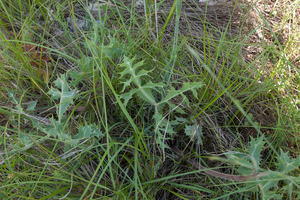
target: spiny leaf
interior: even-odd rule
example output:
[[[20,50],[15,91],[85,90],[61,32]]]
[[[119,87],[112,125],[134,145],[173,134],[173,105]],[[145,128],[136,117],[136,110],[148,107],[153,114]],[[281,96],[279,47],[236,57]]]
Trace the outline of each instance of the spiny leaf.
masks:
[[[132,95],[136,93],[139,89],[133,89],[131,90],[127,93],[120,95],[120,97],[124,99],[124,103],[123,103],[126,108],[128,102],[132,97]]]
[[[157,83],[154,83],[150,81],[147,82],[147,83],[142,86],[142,88],[147,89],[145,88],[153,89],[159,92],[161,92],[155,88],[157,87],[162,88],[166,86],[165,84],[161,82]]]
[[[104,45],[100,44],[100,37],[98,33],[98,31],[97,31],[95,32],[94,32],[89,35],[90,41],[83,42],[84,46],[88,49],[94,54],[98,55],[100,51],[101,52],[102,52],[105,57],[107,56],[108,57],[111,59],[121,57],[123,53],[126,53],[128,49],[124,44],[122,44],[114,38],[110,36],[108,36],[109,42],[111,42],[107,45]]]
[[[20,105],[19,106],[20,100],[16,98],[15,94],[17,93],[15,92],[10,91],[12,90],[8,90],[9,101],[14,103],[15,104],[16,104],[15,108],[18,112],[23,113],[24,111],[23,112],[23,108],[22,104]]]
[[[292,199],[292,196],[297,194],[293,191],[295,191],[295,187],[292,181],[285,181],[288,182],[287,185],[282,188],[282,190],[283,190],[287,191],[289,195],[289,199]]]
[[[227,157],[229,162],[234,165],[238,165],[246,168],[254,170],[253,169],[253,164],[248,161],[250,160],[243,158],[241,158],[233,154],[226,154],[226,158]]]
[[[176,133],[174,130],[173,126],[179,125],[180,123],[178,121],[174,120],[163,119],[163,121],[159,124],[160,130],[164,132],[170,134],[168,135],[173,136],[173,134],[177,134]]]
[[[98,129],[100,128],[95,125],[88,125],[86,124],[85,126],[81,126],[80,125],[79,130],[78,134],[77,134],[72,138],[78,140],[89,138],[93,136],[95,136],[99,138],[99,137],[103,137],[105,135]]]
[[[84,79],[85,75],[84,73],[76,71],[76,70],[69,72],[71,78],[73,79],[70,83],[70,85],[75,87]]]
[[[103,53],[108,56],[108,57],[112,59],[115,58],[120,57],[122,54],[124,50],[125,49],[113,47],[113,45],[109,45],[111,46],[103,46]]]
[[[169,148],[169,146],[163,142],[169,139],[168,138],[164,138],[164,137],[161,133],[157,133],[156,139],[156,143],[158,144],[161,149]]]
[[[158,134],[166,134],[166,133],[172,136],[177,133],[174,130],[173,126],[178,125],[181,123],[176,120],[169,120],[163,117],[160,113],[156,112],[153,117],[153,118],[155,121],[155,132]]]
[[[278,194],[276,194],[276,191],[278,187],[278,179],[276,178],[282,178],[282,174],[275,172],[269,171],[269,176],[262,180],[259,180],[259,183],[261,195],[261,199],[265,200],[274,199],[282,199],[282,196]],[[271,190],[272,189],[274,190]]]
[[[138,96],[144,100],[145,101],[153,105],[155,105],[156,104],[155,99],[152,93],[151,89],[147,88],[145,88],[141,87],[137,92]]]
[[[41,123],[36,121],[35,119],[31,118],[29,119],[31,120],[34,127],[45,133],[47,133],[48,132],[51,127],[52,129],[52,126],[48,126],[44,128],[42,124]]]
[[[33,143],[29,137],[22,133],[20,133],[20,135],[19,139],[22,144],[26,146],[32,144]]]
[[[148,73],[153,71],[155,69],[150,70],[149,71],[147,70],[142,70],[137,73],[135,77],[138,78],[142,77],[143,76],[149,76]]]
[[[132,78],[129,78],[127,81],[123,82],[122,81],[123,87],[123,88],[121,92],[122,94],[125,90],[127,86],[128,87],[132,81]]]
[[[153,116],[154,121],[155,119],[155,124],[158,125],[159,125],[159,124],[163,117],[161,113],[160,113],[156,110],[154,115]]]
[[[18,143],[12,144],[11,145],[12,148],[15,149],[19,151],[23,151],[31,147],[35,144],[35,142],[40,142],[45,140],[45,138],[40,139],[40,140],[33,141],[27,136],[34,136],[34,134],[33,133],[23,134],[25,133],[20,133],[19,138],[19,139]]]
[[[86,73],[87,72],[91,72],[89,71],[93,68],[91,67],[93,64],[93,58],[91,57],[83,56],[82,59],[79,59],[77,60],[78,66],[81,71]]]
[[[69,143],[73,143],[76,144],[76,142],[74,142],[70,134],[68,133],[62,133],[59,135],[59,139],[61,139],[61,140]]]
[[[35,107],[37,103],[37,101],[32,101],[32,102],[28,104],[26,111],[34,111],[35,109]]]
[[[15,106],[15,110],[21,113],[25,113],[24,112],[22,104],[21,105],[17,105]]]
[[[186,91],[188,90],[192,91],[193,94],[196,99],[197,97],[197,92],[198,91],[194,90],[200,88],[205,85],[201,82],[184,82],[182,87],[181,89],[182,91]]]
[[[265,142],[263,142],[263,136],[260,137],[255,140],[255,139],[251,137],[250,148],[249,153],[252,158],[254,168],[257,172],[259,170],[260,160],[261,160],[260,158],[260,154],[262,150],[262,148]]]
[[[109,35],[108,38],[110,42],[109,45],[105,46],[103,46],[103,50],[104,54],[105,54],[111,59],[120,57],[123,53],[127,51],[127,50],[126,46],[121,43],[114,38]]]
[[[239,167],[235,170],[238,172],[242,175],[244,176],[247,175],[253,175],[254,172],[253,167],[253,163],[252,163],[250,158],[249,155],[243,153],[237,152],[229,152],[225,154],[228,159],[226,161],[233,165],[237,165]]]
[[[52,128],[47,132],[49,136],[53,136],[54,137],[58,136],[60,138],[64,138],[63,127],[64,125],[58,121],[56,121],[53,117],[50,119],[52,126]]]
[[[83,42],[85,48],[90,49],[94,49],[96,44],[98,47],[99,40],[100,42],[100,37],[99,33],[95,31],[95,32],[90,33],[88,38],[91,39],[86,41],[87,42]]]
[[[140,67],[142,66],[144,61],[141,61],[133,65],[135,58],[129,59],[129,58],[125,56],[123,62],[120,66],[123,67],[125,67],[124,71],[120,72],[120,78],[128,74],[132,76],[132,82],[138,86],[138,87],[142,85],[141,84],[139,77],[137,77],[135,70]]]
[[[295,159],[290,159],[289,154],[288,156],[288,152],[284,153],[281,148],[280,152],[281,152],[279,159],[278,157],[278,160],[279,172],[283,173],[287,173],[299,167],[300,165],[300,157],[299,157]]]
[[[245,167],[239,166],[236,170],[237,172],[244,176],[249,175],[253,175],[254,171],[253,168],[251,169]]]
[[[71,78],[74,80],[69,84],[75,87],[77,86],[79,82],[80,82],[85,78],[89,79],[90,78],[93,76],[94,67],[95,65],[96,59],[94,59],[90,57],[83,56],[83,58],[78,60],[77,60],[79,71],[74,70],[69,73]]]
[[[126,106],[128,101],[131,99],[133,94],[136,93],[141,98],[145,101],[153,105],[157,104],[156,103],[155,99],[152,93],[152,90],[158,90],[154,87],[163,87],[166,85],[162,83],[156,83],[158,84],[153,83],[150,81],[147,83],[143,85],[142,84],[139,77],[146,76],[152,71],[142,70],[137,73],[136,72],[137,69],[143,65],[143,61],[139,62],[134,65],[133,64],[135,58],[131,59],[125,56],[123,63],[119,66],[126,68],[120,73],[120,78],[121,78],[126,75],[131,75],[131,77],[125,82],[123,82],[124,86],[121,92],[123,92],[127,86],[129,86],[132,81],[138,88],[139,89],[134,89],[129,92],[120,96],[124,99],[125,99],[124,105]]]
[[[100,128],[93,124],[91,125],[87,125],[89,124],[85,123],[85,126],[81,126],[79,127],[79,131],[72,139],[66,140],[67,143],[65,147],[65,152],[66,152],[74,147],[78,144],[80,140],[88,139],[94,136],[98,138],[99,139],[101,139],[104,135],[100,130]]]
[[[185,132],[187,136],[189,136],[191,141],[193,141],[197,140],[197,144],[202,144],[202,138],[203,134],[202,130],[202,126],[198,124],[195,124],[191,126],[187,125],[185,127]]]
[[[19,104],[19,100],[15,97],[16,92],[12,92],[11,90],[8,90],[9,101],[14,103],[15,104]]]
[[[175,90],[175,88],[171,86],[171,89],[167,91],[168,93],[166,97],[160,102],[157,104],[161,104],[166,103],[176,96],[180,95],[184,98],[186,98],[184,94],[183,93],[190,90],[192,91],[194,96],[197,97],[197,94],[196,89],[201,88],[203,85],[203,83],[199,82],[192,83],[186,82],[184,84],[183,82],[183,87],[181,89],[177,90]]]
[[[69,92],[68,84],[66,80],[66,75],[64,74],[55,81],[54,82],[57,87],[61,89],[61,91],[58,90],[52,87],[51,86],[51,90],[47,93],[50,94],[52,96],[51,99],[52,100],[59,99],[60,97],[60,102],[59,107],[57,110],[58,117],[60,123],[65,112],[72,103],[73,105],[73,97],[75,96],[76,92],[76,90],[70,90]]]
[[[174,104],[170,102],[168,102],[168,106],[169,105],[171,110],[173,110],[178,113],[182,114],[186,114],[186,112],[179,107]],[[183,104],[185,101],[184,99]],[[185,98],[186,100],[188,99],[186,98]]]
[[[133,64],[135,58],[131,59],[125,56],[123,62],[120,66],[125,68],[120,74],[120,79],[126,75],[131,75],[123,84],[124,84],[123,88],[121,92],[124,92],[127,87],[133,82],[137,88],[131,90],[127,93],[120,95],[120,97],[124,99],[124,105],[126,106],[128,102],[132,97],[133,94],[137,94],[138,97],[147,102],[155,106],[155,114],[152,116],[155,121],[156,127],[155,131],[157,135],[156,141],[161,145],[161,148],[164,148],[164,142],[159,139],[163,136],[164,138],[169,137],[175,134],[174,126],[179,125],[180,122],[176,120],[163,119],[162,114],[160,113],[165,104],[168,104],[171,110],[176,109],[176,113],[177,112],[184,114],[185,113],[181,108],[177,108],[174,104],[170,102],[171,99],[179,95],[183,98],[182,102],[189,106],[189,100],[183,93],[187,91],[192,91],[193,95],[197,98],[197,89],[203,86],[203,84],[199,82],[195,83],[183,83],[182,89],[176,90],[171,85],[169,90],[166,91],[167,95],[163,99],[163,100],[157,103],[153,94],[154,90],[160,93],[162,92],[156,88],[163,88],[166,86],[163,82],[157,83],[153,83],[149,80],[146,84],[142,85],[141,78],[147,76],[152,71],[142,70],[135,72],[143,65],[143,61]],[[201,139],[202,131],[199,129],[197,129],[197,134],[196,134],[198,142],[201,143]]]

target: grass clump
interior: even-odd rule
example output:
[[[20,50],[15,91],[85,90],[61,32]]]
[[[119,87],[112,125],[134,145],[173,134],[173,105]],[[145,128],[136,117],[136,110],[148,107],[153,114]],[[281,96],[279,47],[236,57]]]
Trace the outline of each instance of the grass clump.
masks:
[[[1,78],[0,127],[1,199],[171,199],[242,199],[263,199],[298,198],[297,188],[299,184],[298,109],[297,48],[295,44],[298,31],[286,33],[285,25],[289,23],[294,30],[298,28],[295,15],[298,11],[297,3],[276,13],[285,23],[275,23],[268,9],[262,2],[203,3],[196,1],[117,1],[62,1],[40,0],[21,2],[0,0],[0,22]]]

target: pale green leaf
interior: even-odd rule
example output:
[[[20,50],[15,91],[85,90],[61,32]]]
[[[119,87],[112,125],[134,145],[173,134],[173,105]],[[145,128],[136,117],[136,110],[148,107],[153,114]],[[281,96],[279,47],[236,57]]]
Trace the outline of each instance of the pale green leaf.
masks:
[[[253,175],[254,171],[255,170],[251,169],[245,167],[239,166],[236,170],[237,172],[244,176],[249,175]]]
[[[154,83],[150,81],[149,81],[141,87],[145,88],[143,89],[150,88],[148,89],[153,89],[159,92],[161,92],[155,88],[157,87],[162,88],[166,86],[165,84],[161,82],[157,83]]]
[[[16,105],[15,108],[16,111],[20,113],[24,113],[23,106],[21,105]]]
[[[140,88],[137,92],[137,95],[145,101],[153,105],[156,103],[155,100],[155,99],[152,93],[151,89],[147,88],[142,88],[144,87]]]
[[[293,194],[295,190],[295,187],[292,181],[285,181],[289,183],[284,187],[283,186],[283,190],[284,190],[288,191],[289,197],[289,199],[292,199]]]
[[[132,97],[132,95],[136,93],[139,89],[133,89],[131,90],[127,93],[120,95],[121,96],[119,97],[124,99],[124,103],[123,103],[126,108],[128,102]]]
[[[47,133],[48,132],[51,127],[52,129],[52,126],[47,126],[45,129],[41,123],[36,121],[35,119],[31,118],[29,119],[31,120],[34,127],[38,129],[44,133]]]
[[[164,138],[164,136],[162,134],[158,133],[156,137],[156,142],[159,146],[161,149],[169,148],[169,146],[164,142],[169,138]]]
[[[33,142],[29,137],[22,133],[20,133],[20,135],[19,139],[21,143],[22,144],[26,146],[32,144]]]
[[[73,99],[76,93],[76,90],[70,90],[69,92],[68,84],[66,80],[66,75],[62,74],[61,77],[57,78],[56,82],[55,80],[54,82],[57,87],[60,88],[60,91],[52,87],[51,86],[51,90],[47,93],[50,94],[52,96],[51,99],[51,100],[60,99],[60,103],[58,108],[57,111],[59,122],[61,122],[63,116],[66,111],[71,104],[73,104]]]
[[[185,114],[187,113],[178,106],[174,104],[169,101],[168,104],[169,105],[171,110],[173,110],[178,113]],[[189,99],[185,98],[186,99],[179,104],[184,104],[182,103],[186,102],[184,101]]]
[[[95,62],[93,58],[91,57],[89,57],[83,56],[82,59],[77,60],[78,66],[78,67],[80,70],[81,71],[74,70],[70,72],[69,71],[70,76],[73,80],[70,83],[70,85],[74,86],[74,87],[78,85],[78,83],[82,81],[84,78],[88,78],[88,79],[92,77],[93,76],[94,64],[93,62]]]
[[[127,81],[123,82],[122,81],[123,87],[123,88],[121,92],[122,93],[125,91],[126,87],[130,85],[132,81],[132,80],[130,77]]]
[[[185,91],[189,90],[192,91],[193,94],[196,99],[198,95],[196,89],[198,89],[204,86],[205,85],[201,82],[184,82],[182,87],[181,90]]]
[[[122,44],[113,37],[112,38],[109,34],[108,38],[110,42],[109,45],[105,46],[103,46],[103,53],[105,54],[112,59],[115,58],[121,57],[121,56],[126,50],[127,49],[125,45]],[[102,47],[101,45],[100,47]]]
[[[234,165],[238,165],[242,167],[249,168],[247,169],[252,169],[253,171],[253,164],[249,162],[249,160],[242,158],[239,157],[233,154],[226,154],[226,158],[227,157],[229,162]]]
[[[300,157],[294,159],[290,159],[288,152],[284,153],[281,148],[280,152],[281,152],[279,159],[278,157],[278,161],[279,171],[282,173],[287,173],[298,168],[300,165]]]
[[[143,76],[149,76],[148,73],[153,71],[155,69],[153,69],[149,71],[145,70],[141,70],[137,73],[135,77],[138,78],[142,77]]]
[[[155,124],[157,124],[158,125],[160,121],[161,121],[163,117],[162,114],[160,114],[157,110],[153,116],[154,121],[155,119]]]
[[[59,139],[60,139],[66,142],[71,143],[73,142],[71,135],[68,133],[60,133],[59,135]]]
[[[175,90],[175,88],[171,86],[171,89],[167,91],[168,93],[166,97],[160,102],[157,104],[161,104],[166,103],[176,96],[180,95],[184,98],[186,98],[185,95],[182,94],[185,92],[191,90],[196,97],[197,95],[197,93],[195,89],[201,88],[204,85],[200,82],[197,82],[193,83],[185,82],[182,88],[178,90]]]
[[[176,120],[179,121],[183,122],[184,123],[190,123],[188,122],[190,121],[185,118],[176,117]]]
[[[32,101],[32,102],[28,104],[26,111],[34,111],[35,109],[35,107],[37,103],[37,101]]]
[[[9,101],[15,104],[17,104],[15,107],[15,111],[16,110],[21,113],[25,111],[23,111],[23,106],[18,104],[21,102],[20,101],[20,100],[16,98],[15,94],[17,93],[15,92],[10,91],[12,90],[8,90]]]
[[[72,70],[74,71],[69,72],[71,78],[73,79],[70,83],[70,85],[75,87],[86,77],[84,73],[76,71],[77,70]]]
[[[252,158],[254,169],[256,169],[256,171],[258,171],[260,163],[260,156],[261,156],[260,154],[262,150],[262,148],[265,142],[263,140],[263,136],[260,137],[255,140],[255,139],[251,137],[250,146],[250,148],[249,153]]]
[[[48,135],[51,136],[55,137],[58,136],[60,138],[62,138],[64,134],[63,131],[63,124],[58,121],[56,121],[53,117],[50,119],[52,126],[52,128],[48,131]]]
[[[83,72],[85,73],[90,72],[91,72],[91,71],[93,68],[93,58],[91,57],[83,56],[82,59],[78,59],[77,61],[79,69]]]
[[[282,178],[282,177],[280,173],[276,172],[269,171],[269,176],[264,179],[260,180],[259,181],[260,187],[261,199],[265,200],[274,199],[282,199],[282,196],[276,193],[278,186],[278,179],[276,178]]]
[[[11,90],[8,90],[9,101],[15,104],[19,104],[19,100],[15,97],[16,92],[12,92]]]
[[[134,66],[133,64],[133,60],[134,62],[135,58],[129,59],[129,58],[125,56],[122,64],[119,66],[124,67],[125,67],[124,71],[120,72],[120,78],[121,78],[126,75],[128,74],[134,77],[136,77],[136,73],[135,70],[140,67],[144,64],[144,61],[141,61],[137,63]],[[137,84],[137,82],[134,83]]]
[[[80,125],[78,134],[73,137],[73,139],[79,140],[83,139],[87,139],[93,136],[95,136],[99,138],[104,136],[104,135],[100,130],[100,128],[95,125],[84,125],[86,126],[81,126]]]
[[[202,126],[198,124],[195,124],[191,126],[187,125],[185,127],[185,134],[190,137],[190,140],[193,141],[197,140],[197,144],[202,144],[202,139],[203,135]]]

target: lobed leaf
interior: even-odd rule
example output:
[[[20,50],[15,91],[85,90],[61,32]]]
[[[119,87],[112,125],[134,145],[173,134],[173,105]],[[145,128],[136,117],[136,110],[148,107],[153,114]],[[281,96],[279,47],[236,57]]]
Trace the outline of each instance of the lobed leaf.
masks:
[[[121,96],[119,97],[124,99],[124,103],[123,103],[126,108],[128,102],[132,97],[132,95],[136,93],[139,89],[133,89],[131,90],[127,93],[120,95]]]
[[[87,124],[84,126],[80,126],[78,130],[79,130],[78,134],[76,134],[73,138],[73,139],[78,140],[80,140],[92,137],[93,136],[95,136],[99,138],[104,136],[104,135],[100,130],[100,128],[95,125],[87,125]]]
[[[166,97],[161,101],[158,104],[168,103],[171,99],[179,95],[180,95],[184,98],[186,98],[184,94],[183,93],[187,91],[192,91],[194,96],[197,97],[197,94],[196,89],[201,88],[203,85],[204,84],[200,82],[188,83],[190,82],[185,82],[182,87],[178,90],[175,90],[175,88],[171,86],[171,89],[167,91],[168,93]]]
[[[129,59],[129,58],[125,56],[123,62],[120,66],[126,68],[121,72],[120,73],[121,76],[119,77],[121,78],[126,75],[130,75],[132,76],[131,79],[134,84],[138,87],[140,87],[142,85],[140,81],[140,75],[138,78],[135,71],[144,64],[144,61],[141,61],[133,65],[135,58]]]
[[[84,42],[84,46],[89,49],[90,49],[90,51],[98,55],[100,53],[98,52],[103,52],[103,54],[111,59],[121,57],[123,53],[127,52],[128,48],[123,44],[121,44],[114,38],[109,35],[108,34],[109,43],[108,45],[104,45],[100,44],[100,37],[98,31],[94,31],[96,32],[91,33],[89,39],[90,37],[90,41]]]
[[[252,158],[251,160],[252,160],[254,168],[254,171],[255,169],[257,173],[258,172],[260,163],[260,154],[262,150],[262,148],[265,142],[263,142],[263,136],[260,137],[255,140],[255,139],[251,137],[250,146],[250,148],[249,153]]]
[[[277,172],[269,171],[269,175],[267,178],[260,180],[259,181],[259,185],[261,194],[261,198],[262,200],[277,199],[282,199],[282,195],[276,194],[276,193],[278,186],[278,178],[283,178],[281,174]]]
[[[31,145],[33,143],[29,137],[22,133],[20,133],[19,141],[24,145],[27,146],[27,145]]]
[[[279,158],[277,158],[278,160],[279,172],[283,173],[287,173],[299,167],[300,165],[300,157],[299,157],[295,159],[290,159],[288,152],[284,153],[281,148],[280,153],[281,151],[281,153]]]
[[[60,99],[60,102],[57,112],[60,123],[62,119],[64,114],[70,105],[73,104],[73,99],[76,93],[76,90],[69,90],[68,84],[66,80],[66,75],[64,74],[60,76],[62,77],[57,78],[56,82],[55,80],[54,82],[57,87],[61,89],[60,91],[52,87],[51,86],[51,90],[47,93],[50,94],[52,96],[51,99],[52,100]]]
[[[11,92],[13,91],[9,90],[8,91],[9,100],[7,101],[13,102],[15,104],[19,104],[19,100],[15,97],[16,92]]]
[[[63,124],[58,121],[57,121],[52,117],[50,120],[52,125],[51,129],[46,133],[50,136],[57,137],[57,136],[62,139],[63,138],[67,138],[63,135],[65,135],[65,133],[63,131],[64,124]],[[68,138],[70,137],[66,137]]]
[[[137,92],[137,94],[140,98],[149,103],[153,105],[157,104],[156,103],[155,99],[150,88],[145,88],[141,87]]]
[[[34,102],[29,103],[27,107],[26,111],[34,111],[35,109],[35,107],[37,103],[37,101],[32,101]]]
[[[82,59],[77,59],[78,67],[80,70],[81,71],[74,70],[69,73],[71,78],[73,79],[70,84],[71,85],[75,87],[77,86],[79,82],[81,82],[84,78],[88,78],[88,79],[92,77],[93,76],[94,66],[94,62],[97,62],[91,57],[83,56]]]
[[[195,124],[191,126],[187,125],[185,127],[185,132],[187,136],[189,136],[191,141],[197,140],[197,145],[202,144],[202,136],[203,138],[202,126],[198,124]]]

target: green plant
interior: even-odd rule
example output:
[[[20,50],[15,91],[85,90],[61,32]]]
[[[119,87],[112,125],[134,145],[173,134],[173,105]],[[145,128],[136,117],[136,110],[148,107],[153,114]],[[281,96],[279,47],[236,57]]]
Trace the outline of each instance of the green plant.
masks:
[[[239,31],[247,20],[235,20],[240,16],[230,12],[231,6],[216,13],[212,6],[203,5],[196,1],[159,1],[155,0],[129,1],[114,0],[97,2],[67,1],[56,2],[51,0],[15,1],[0,0],[1,19],[0,50],[0,97],[0,143],[1,199],[156,199],[252,199],[299,198],[299,157],[299,110],[299,71],[297,67],[299,46],[296,42],[299,35],[296,12],[300,0],[286,6],[277,1],[268,18],[264,18],[266,13],[262,5],[243,6],[246,11],[252,7],[261,16],[257,21],[252,17],[253,30]],[[77,28],[71,33],[66,21],[66,17],[72,18],[74,26],[76,18],[85,20],[85,29]],[[202,160],[214,153],[222,153],[227,159],[218,158],[206,164]],[[246,46],[259,48],[257,57],[247,50]],[[258,33],[263,36],[273,37],[274,42],[255,37]],[[226,163],[218,172],[211,167]],[[261,136],[248,142],[248,137]],[[279,41],[279,35],[289,39]],[[40,73],[44,73],[44,81],[40,80]],[[277,19],[270,24],[269,20],[276,16]],[[195,53],[189,51],[189,46],[195,49]],[[265,139],[261,134],[268,130]],[[288,26],[289,34],[283,29]],[[10,30],[14,38],[9,37]],[[264,70],[271,67],[271,72]],[[202,172],[215,177],[206,176]],[[184,162],[178,162],[181,157]]]
[[[119,95],[124,100],[124,104],[125,108],[128,103],[133,97],[131,97],[135,94],[144,101],[150,106],[154,106],[154,110],[153,119],[155,122],[155,133],[156,141],[163,150],[166,146],[165,141],[173,137],[176,132],[174,130],[174,126],[179,125],[180,121],[177,119],[170,119],[169,115],[174,111],[181,114],[185,114],[184,110],[183,110],[171,102],[172,99],[179,96],[182,97],[181,104],[189,105],[189,100],[184,93],[190,91],[191,91],[195,98],[197,98],[197,89],[203,87],[203,82],[191,82],[193,83],[185,82],[183,83],[181,88],[177,90],[172,86],[168,86],[162,82],[154,83],[149,80],[145,78],[152,71],[142,70],[138,69],[144,64],[143,61],[133,64],[134,58],[131,59],[125,56],[123,63],[119,66],[126,68],[121,72],[121,78],[129,74],[129,77],[127,81],[122,83],[124,84],[122,92],[133,83],[136,86],[129,91]],[[153,94],[161,95],[161,99],[155,98]],[[143,84],[141,79],[145,79],[147,83]],[[165,110],[170,110],[166,115],[164,112]],[[170,108],[166,108],[167,105]],[[171,89],[166,89],[169,87]]]
[[[295,191],[299,188],[300,182],[299,176],[294,172],[299,170],[300,162],[300,157],[293,159],[291,159],[289,155],[280,150],[280,156],[277,157],[276,170],[264,169],[261,162],[261,153],[265,143],[262,136],[256,139],[251,138],[250,146],[248,150],[244,151],[241,150],[224,153],[227,159],[223,159],[219,157],[212,157],[211,160],[217,160],[230,164],[228,165],[241,175],[232,175],[218,172],[207,168],[196,162],[191,159],[186,160],[194,167],[204,171],[206,173],[215,177],[235,181],[235,184],[239,184],[240,181],[244,186],[246,190],[254,192],[260,192],[260,196],[262,200],[277,199],[282,199],[283,197],[282,193],[287,193],[291,200],[295,195],[299,195],[300,193]],[[171,149],[179,155],[184,156],[182,152],[178,148],[173,145],[170,145]]]
[[[55,100],[60,99],[56,110],[58,121],[52,116],[50,119],[51,124],[47,126],[43,126],[40,122],[31,117],[30,119],[32,122],[33,126],[46,135],[46,137],[51,137],[58,138],[58,141],[65,143],[65,152],[69,151],[72,148],[76,147],[80,141],[85,139],[89,139],[95,135],[99,140],[104,136],[99,127],[93,124],[89,125],[85,122],[84,126],[80,125],[76,134],[71,134],[67,129],[69,117],[65,113],[72,104],[76,94],[76,90],[69,90],[68,82],[67,81],[68,75],[63,74],[59,77],[54,82],[58,89],[52,87],[48,94],[51,95],[51,100]],[[23,111],[23,106],[19,99],[16,98],[14,93],[9,91],[10,100],[15,104],[16,104],[15,109],[20,116],[20,114],[24,115],[28,111],[35,111],[36,101],[29,104],[27,107],[26,111]],[[36,141],[32,141],[29,136],[33,134],[31,133],[28,135],[21,133],[20,136],[19,147],[25,147],[21,150],[27,149],[33,145]],[[21,149],[17,147],[19,146],[14,145],[15,149]],[[43,141],[46,139],[44,137]]]
[[[251,191],[260,191],[261,199],[265,200],[272,199],[282,199],[282,195],[283,191],[286,191],[290,199],[296,195],[299,195],[299,192],[294,192],[299,188],[300,182],[299,176],[293,173],[300,165],[300,157],[293,159],[291,159],[289,155],[280,150],[280,156],[276,157],[277,161],[277,170],[263,169],[261,161],[261,153],[265,143],[262,136],[256,139],[251,138],[250,147],[248,153],[236,152],[230,152],[226,153],[227,160],[221,158],[221,160],[230,164],[230,166],[237,167],[235,170],[244,177],[245,184],[248,186],[251,185]],[[278,186],[280,185],[284,185],[283,187]]]

